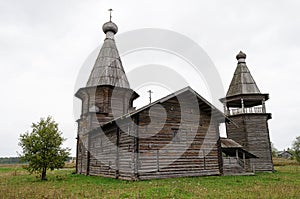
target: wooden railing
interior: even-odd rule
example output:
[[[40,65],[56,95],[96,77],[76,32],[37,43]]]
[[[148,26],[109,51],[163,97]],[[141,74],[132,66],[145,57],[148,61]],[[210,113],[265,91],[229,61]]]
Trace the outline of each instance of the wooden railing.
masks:
[[[239,158],[233,157],[223,157],[223,163],[229,165],[238,165],[242,167],[243,169],[245,166],[245,164],[243,160]]]
[[[264,113],[264,111],[262,107],[251,107],[249,108],[241,108],[231,109],[227,111],[227,114],[230,115],[234,115],[248,113]]]
[[[242,168],[245,168],[245,164],[243,160],[239,158],[238,157],[237,162]]]

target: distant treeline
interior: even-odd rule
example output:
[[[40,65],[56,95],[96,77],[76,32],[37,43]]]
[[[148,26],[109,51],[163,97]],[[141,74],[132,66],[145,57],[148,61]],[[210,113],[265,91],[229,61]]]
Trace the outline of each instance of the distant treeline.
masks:
[[[21,164],[19,157],[0,157],[0,164]],[[68,160],[67,158],[66,162],[70,162],[70,160],[75,160],[75,158],[73,157],[68,157]]]
[[[0,159],[0,164],[19,164],[20,163],[20,159],[17,157],[3,157],[1,158]]]

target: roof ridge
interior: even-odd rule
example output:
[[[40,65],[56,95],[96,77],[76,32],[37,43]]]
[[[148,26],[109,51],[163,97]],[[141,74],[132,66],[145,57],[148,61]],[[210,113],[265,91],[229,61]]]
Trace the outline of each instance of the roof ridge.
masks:
[[[193,92],[193,93],[210,107],[212,111],[215,111],[225,117],[226,117],[221,111],[209,102],[203,97],[199,94],[193,89],[189,86],[187,86],[177,91],[163,97],[138,109],[131,112],[125,114],[121,116],[107,122],[102,125],[102,126],[113,122],[120,119],[129,117],[130,116],[134,115],[154,105],[158,103],[162,103],[184,92],[188,91]]]

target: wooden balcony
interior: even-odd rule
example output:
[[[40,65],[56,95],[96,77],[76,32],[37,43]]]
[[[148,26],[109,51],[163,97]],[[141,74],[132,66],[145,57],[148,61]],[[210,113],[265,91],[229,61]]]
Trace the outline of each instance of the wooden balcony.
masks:
[[[262,107],[250,107],[248,108],[237,108],[226,110],[226,113],[224,114],[229,115],[233,115],[244,114],[248,114],[255,113],[253,114],[260,113],[266,113],[265,109]]]

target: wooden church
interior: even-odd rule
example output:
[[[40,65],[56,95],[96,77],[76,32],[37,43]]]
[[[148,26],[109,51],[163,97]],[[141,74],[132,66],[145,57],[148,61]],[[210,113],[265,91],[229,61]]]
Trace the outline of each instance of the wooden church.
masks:
[[[102,176],[121,179],[135,180],[189,176],[201,176],[231,174],[258,171],[265,171],[272,172],[273,168],[269,134],[267,121],[271,118],[271,114],[266,113],[265,102],[270,97],[260,92],[245,63],[246,55],[241,52],[237,56],[238,64],[227,94],[225,98],[221,99],[224,105],[224,114],[191,88],[187,87],[138,109],[133,108],[133,101],[140,96],[131,89],[116,46],[114,36],[118,31],[117,25],[110,20],[103,25],[103,31],[106,35],[105,39],[85,87],[79,89],[75,96],[82,100],[81,118],[77,120],[78,124],[76,165],[76,172],[80,174]],[[220,138],[219,124],[226,123],[227,138]]]

